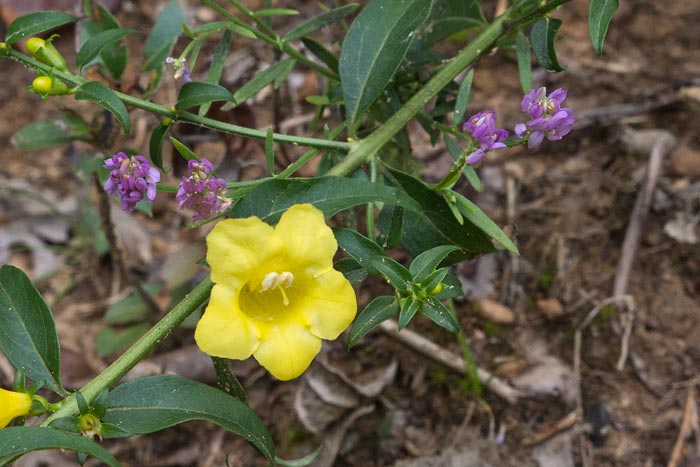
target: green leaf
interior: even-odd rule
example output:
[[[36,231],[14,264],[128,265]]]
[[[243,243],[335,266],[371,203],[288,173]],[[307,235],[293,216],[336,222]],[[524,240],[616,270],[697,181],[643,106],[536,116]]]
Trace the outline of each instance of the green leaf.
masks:
[[[563,71],[564,69],[558,62],[554,44],[557,31],[561,24],[561,20],[553,18],[545,17],[536,22],[532,27],[530,33],[530,38],[537,61],[547,70],[552,71]]]
[[[392,205],[385,204],[380,212],[376,225],[381,233],[379,240],[383,248],[388,249],[396,247],[399,243],[401,239],[402,233],[404,227],[403,222],[403,208]]]
[[[447,276],[449,269],[446,267],[435,270],[424,279],[421,284],[424,290],[432,294],[434,290],[443,280]]]
[[[147,60],[145,67],[145,71],[156,70],[161,70],[168,55],[178,37],[182,32],[182,24],[187,22],[187,17],[184,11],[181,9],[177,0],[170,0],[157,19],[149,36],[145,44],[144,53]]]
[[[169,138],[173,146],[182,157],[187,161],[194,160],[200,161],[199,157],[189,148],[184,144],[175,138],[171,136]]]
[[[139,292],[135,291],[118,301],[112,304],[106,311],[103,319],[106,323],[113,324],[124,324],[145,319],[148,315],[150,310]],[[161,285],[145,284],[143,289],[152,296],[156,296],[162,289]]]
[[[450,262],[469,258],[496,250],[488,236],[483,233],[481,229],[469,222],[460,225],[454,217],[446,201],[421,181],[410,175],[391,168],[388,176],[421,206],[421,210],[417,212],[405,211],[404,216],[404,230],[401,242],[402,246],[414,257],[426,250],[440,245],[451,244],[460,247],[461,252],[452,254],[449,258]]]
[[[101,357],[104,357],[118,352],[124,350],[133,343],[147,331],[150,327],[148,323],[139,323],[117,330],[111,327],[105,327],[100,330],[95,337],[95,344],[97,352]]]
[[[9,45],[13,44],[28,36],[39,34],[63,25],[75,22],[77,18],[71,15],[65,13],[53,11],[36,11],[19,17],[11,23],[7,30],[5,42]]]
[[[518,69],[521,86],[524,93],[528,92],[532,87],[532,70],[531,59],[530,44],[525,35],[521,32],[519,32],[516,41],[516,50]]]
[[[471,96],[471,90],[474,74],[474,70],[472,67],[464,77],[460,85],[456,99],[453,117],[453,125],[455,126],[464,120],[464,114]],[[444,139],[448,139],[446,135]]]
[[[226,30],[214,53],[214,55],[211,60],[211,66],[210,66],[206,82],[214,84],[218,84],[222,76],[227,55],[233,38],[233,30]],[[199,108],[199,116],[205,116],[208,112],[210,108],[210,103],[206,103]]]
[[[284,35],[282,39],[288,41],[299,39],[315,31],[346,17],[356,10],[359,4],[355,3],[351,3],[319,14],[296,26]]]
[[[282,76],[286,78],[294,64],[295,60],[288,58],[274,64],[255,76],[233,94],[233,104],[228,104],[222,107],[222,110],[228,110],[244,102],[255,95],[261,90],[278,79]]]
[[[382,248],[374,242],[353,229],[339,228],[334,230],[334,234],[340,248],[344,251],[361,266],[369,272],[377,275],[382,274],[380,269],[375,267],[376,260],[387,258],[386,254]]]
[[[46,303],[24,272],[12,265],[4,265],[0,270],[0,350],[15,368],[24,372],[32,381],[44,384],[59,394],[65,393],[60,381],[60,351],[57,333],[53,316]]]
[[[360,117],[379,96],[398,69],[411,43],[415,31],[427,18],[431,9],[431,0],[371,0],[362,10],[351,25],[342,44],[339,71],[347,113],[348,126],[352,134],[359,123]]]
[[[155,432],[190,420],[203,420],[211,422],[245,438],[252,444],[268,459],[274,459],[274,447],[271,437],[259,418],[251,408],[227,394],[209,386],[174,375],[161,375],[141,378],[118,386],[109,393],[110,408],[103,420],[133,434],[143,434]]]
[[[100,21],[88,19],[80,22],[80,41],[81,47],[93,37],[108,30],[116,29],[120,29],[121,27],[118,21],[109,10],[102,5],[98,5]],[[124,72],[128,58],[128,50],[117,43],[113,43],[104,47],[104,48],[93,62],[102,63],[107,70],[111,73],[114,78],[118,80]],[[90,65],[92,63],[84,63],[83,67]]]
[[[408,325],[415,315],[420,307],[421,303],[418,299],[417,301],[414,296],[409,296],[402,302],[398,320],[399,329],[403,329]]]
[[[24,151],[34,151],[45,148],[67,143],[78,140],[84,140],[88,139],[89,127],[79,129],[78,127],[77,132],[66,126],[65,120],[53,120],[51,121],[35,121],[25,126],[15,133],[12,140],[19,150]]]
[[[172,125],[161,123],[154,129],[149,142],[149,152],[150,158],[154,165],[161,170],[165,170],[163,164],[162,153],[165,139],[169,132]]]
[[[434,295],[435,299],[441,300],[463,296],[464,294],[460,280],[456,276],[449,273],[442,279],[443,289],[439,294]]]
[[[272,179],[259,184],[242,198],[235,206],[231,212],[230,217],[243,217],[256,216],[269,223],[275,223],[283,213],[294,204],[311,203],[321,210],[327,218],[343,210],[362,204],[370,202],[382,202],[400,206],[409,210],[420,210],[418,204],[410,197],[398,189],[364,180],[341,177],[320,177],[313,179]]]
[[[589,34],[595,51],[601,56],[603,45],[608,29],[609,25],[615,13],[619,6],[618,0],[591,0],[589,6]]]
[[[412,278],[411,275],[405,267],[391,258],[386,256],[374,256],[369,258],[369,264],[372,270],[376,271],[387,279],[390,284],[397,290],[402,291],[408,290],[410,282]]]
[[[344,275],[352,285],[358,285],[366,279],[368,275],[367,271],[356,261],[351,258],[343,258],[334,263],[334,268]]]
[[[175,107],[182,110],[197,106],[214,101],[229,101],[233,99],[233,95],[225,88],[217,84],[192,81],[185,84],[181,87]]]
[[[255,11],[255,15],[259,17],[280,16],[287,16],[298,15],[299,11],[293,9],[279,8],[266,8]]]
[[[449,254],[458,250],[459,248],[453,245],[442,245],[423,252],[414,259],[409,268],[410,273],[413,275],[414,281],[421,282],[427,278]]]
[[[421,309],[421,313],[432,321],[438,325],[451,332],[456,333],[460,331],[460,326],[454,315],[452,313],[447,307],[434,297],[427,297],[425,301],[422,304]]]
[[[87,454],[98,459],[111,467],[120,467],[119,463],[111,453],[93,441],[81,435],[71,434],[52,428],[32,427],[26,426],[4,428],[0,430],[0,465],[5,465],[25,454],[32,451],[54,449],[67,449]]]
[[[273,128],[269,127],[266,135],[265,142],[265,146],[266,162],[269,173],[274,176],[275,172],[274,164],[275,160],[274,149]]]
[[[462,195],[458,193],[454,193],[456,197],[457,205],[464,218],[479,228],[485,233],[498,242],[505,248],[515,254],[519,254],[518,249],[508,236],[503,231],[503,230],[472,202]]]
[[[79,87],[75,95],[76,100],[87,100],[97,104],[112,113],[120,124],[124,131],[127,137],[130,131],[130,123],[129,114],[125,106],[114,91],[101,82],[95,81],[89,81]]]
[[[80,71],[87,64],[97,57],[106,47],[118,43],[123,37],[136,32],[134,29],[116,28],[106,30],[99,33],[87,40],[78,53],[76,59],[76,64]]]
[[[322,445],[315,450],[311,453],[301,458],[292,460],[287,460],[276,457],[274,463],[279,466],[286,467],[305,467],[311,464],[319,455],[322,451],[324,446]]]
[[[326,65],[333,71],[337,73],[339,64],[338,59],[331,51],[318,42],[308,37],[302,38],[302,42],[308,50]]]
[[[461,34],[470,29],[477,27],[483,27],[487,24],[477,0],[434,0],[432,10],[429,18],[418,31],[418,35],[411,47],[409,54],[413,59],[418,52],[425,53],[434,44],[454,35]]]
[[[375,328],[382,322],[391,318],[398,312],[398,302],[394,296],[379,296],[370,302],[354,321],[348,334],[347,343],[348,348],[353,346],[363,337]]]

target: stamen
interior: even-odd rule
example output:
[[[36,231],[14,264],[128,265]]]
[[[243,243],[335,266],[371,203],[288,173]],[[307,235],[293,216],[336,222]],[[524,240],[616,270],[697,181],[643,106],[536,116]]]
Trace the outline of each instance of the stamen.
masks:
[[[281,286],[284,286],[286,288],[290,287],[293,283],[294,277],[292,273],[287,271],[281,273],[271,272],[265,275],[261,283],[261,287],[260,291],[263,292],[277,288],[281,290]]]

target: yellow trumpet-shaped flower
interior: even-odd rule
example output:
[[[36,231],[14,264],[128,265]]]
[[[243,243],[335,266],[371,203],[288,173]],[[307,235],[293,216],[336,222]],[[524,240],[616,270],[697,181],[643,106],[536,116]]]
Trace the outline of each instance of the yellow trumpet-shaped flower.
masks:
[[[201,350],[213,356],[242,360],[252,356],[273,375],[281,380],[288,380],[303,374],[320,350],[322,339],[334,339],[349,326],[356,314],[357,306],[354,290],[342,274],[333,268],[332,260],[337,248],[337,243],[320,210],[309,204],[293,205],[274,228],[255,217],[225,220],[218,223],[207,238],[207,257],[214,285],[209,303],[195,331],[195,339]]]
[[[32,398],[28,393],[20,392],[8,391],[0,388],[0,428],[6,427],[14,418],[27,415],[29,413],[32,403]]]

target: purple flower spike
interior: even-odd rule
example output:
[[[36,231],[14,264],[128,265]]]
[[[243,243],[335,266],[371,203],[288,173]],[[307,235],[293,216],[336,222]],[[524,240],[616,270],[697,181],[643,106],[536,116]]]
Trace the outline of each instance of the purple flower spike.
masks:
[[[464,130],[469,133],[479,145],[479,149],[471,153],[467,158],[467,163],[471,165],[478,164],[483,158],[487,150],[497,149],[506,147],[502,140],[508,136],[508,132],[504,129],[497,129],[495,124],[496,116],[496,112],[492,110],[488,110],[474,115],[467,120],[464,125]]]
[[[521,103],[521,110],[527,113],[533,119],[528,122],[516,124],[514,131],[518,137],[528,136],[528,148],[534,149],[540,146],[545,137],[550,140],[559,140],[571,131],[576,119],[572,109],[561,107],[567,96],[567,91],[562,88],[555,89],[547,96],[545,87],[531,90],[526,93]]]
[[[160,180],[160,172],[150,164],[145,157],[138,155],[130,157],[123,152],[119,152],[113,156],[105,160],[103,167],[111,170],[109,177],[104,185],[104,189],[110,196],[119,195],[121,199],[121,206],[123,210],[130,212],[134,210],[136,204],[144,198],[149,202],[153,202],[156,195],[156,185]]]
[[[188,161],[188,175],[182,178],[176,196],[179,209],[190,208],[194,209],[193,222],[201,221],[225,211],[231,204],[231,199],[225,196],[226,184],[225,180],[212,176],[213,164],[204,157],[201,162],[194,160]]]

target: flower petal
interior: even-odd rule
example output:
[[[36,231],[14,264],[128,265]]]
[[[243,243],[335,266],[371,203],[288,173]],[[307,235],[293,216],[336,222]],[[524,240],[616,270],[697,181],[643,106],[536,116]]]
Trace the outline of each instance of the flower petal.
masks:
[[[279,255],[281,246],[274,236],[274,229],[256,217],[251,217],[243,219],[227,219],[218,223],[207,237],[207,260],[211,270],[211,278],[214,283],[222,283],[233,289],[237,289],[244,284],[259,265],[265,263],[270,256]]]
[[[0,428],[6,427],[14,418],[26,415],[29,413],[32,402],[30,394],[4,390],[0,388]]]
[[[242,360],[250,357],[259,346],[260,338],[260,331],[252,320],[246,317],[239,309],[236,294],[232,289],[221,285],[214,285],[209,303],[196,328],[194,336],[197,344],[202,351],[213,356]]]
[[[302,325],[292,322],[288,322],[282,325],[272,327],[267,330],[260,345],[253,355],[256,360],[274,376],[279,379],[285,381],[298,377],[306,370],[314,358],[320,351],[322,342],[320,338],[312,334]]]
[[[327,226],[322,212],[309,203],[291,206],[282,216],[275,229],[275,234],[285,245],[287,259],[298,267],[303,268],[308,274],[315,275],[325,272],[332,268],[332,261],[337,248],[337,244],[331,229]]]
[[[331,270],[318,276],[305,287],[304,296],[299,298],[304,301],[299,305],[305,323],[313,334],[321,338],[331,340],[336,339],[351,323],[355,317],[357,310],[357,302],[354,290],[347,279],[339,271]]]

